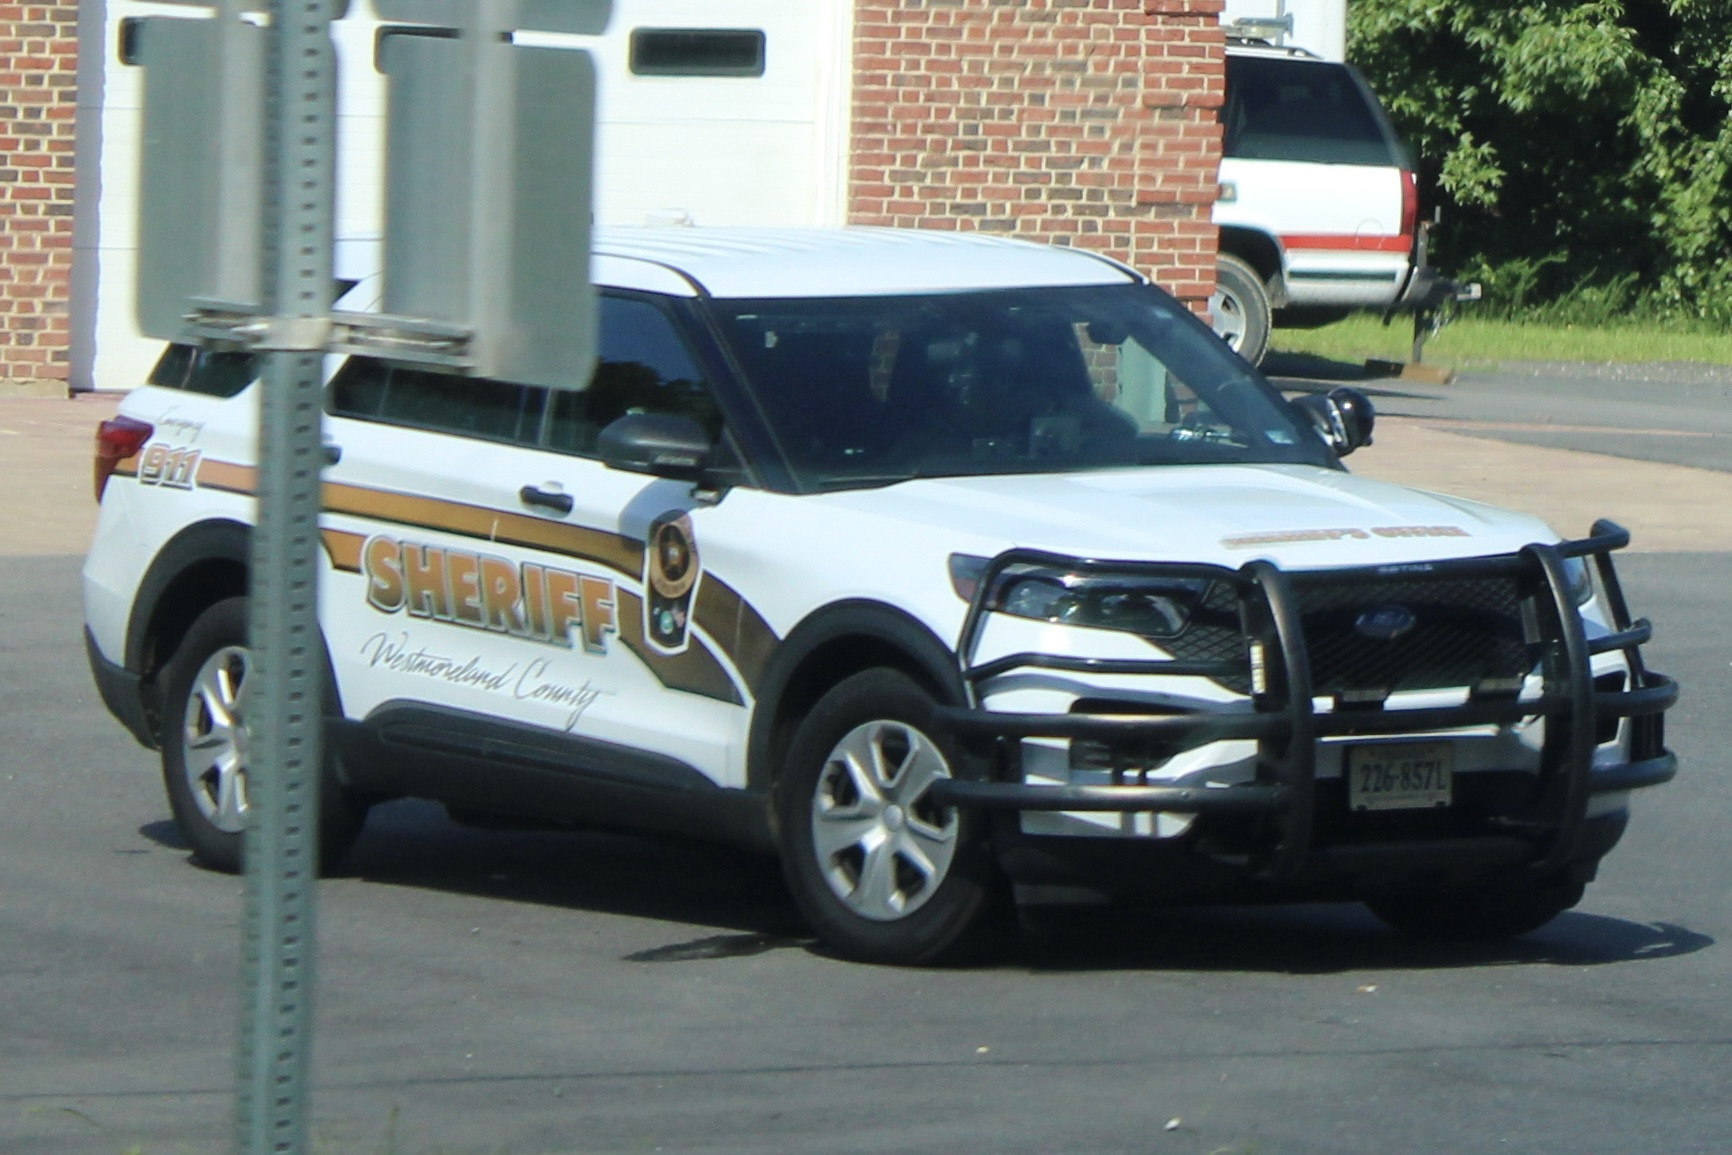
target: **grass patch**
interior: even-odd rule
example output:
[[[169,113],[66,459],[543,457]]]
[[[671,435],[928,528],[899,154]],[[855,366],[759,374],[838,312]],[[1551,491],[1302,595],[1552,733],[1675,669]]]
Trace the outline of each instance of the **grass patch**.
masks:
[[[1456,365],[1486,365],[1522,361],[1564,361],[1642,363],[1681,361],[1732,364],[1732,332],[1700,323],[1666,322],[1593,326],[1480,318],[1470,314],[1458,317],[1425,344],[1425,360]],[[1340,322],[1315,330],[1275,329],[1271,343],[1272,351],[1307,354],[1356,363],[1369,358],[1407,361],[1411,351],[1411,320],[1399,316],[1386,328],[1375,314],[1355,314]]]

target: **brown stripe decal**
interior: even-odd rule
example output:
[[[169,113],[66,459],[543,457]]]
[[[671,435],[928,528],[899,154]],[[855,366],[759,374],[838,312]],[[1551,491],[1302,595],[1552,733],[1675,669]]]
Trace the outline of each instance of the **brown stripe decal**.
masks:
[[[332,529],[322,529],[321,534],[324,547],[334,569],[348,573],[360,573],[362,551],[366,540],[364,535]]]
[[[457,502],[339,484],[324,485],[324,506],[328,512],[457,534],[505,544],[545,550],[600,565],[637,580],[643,575],[643,543],[620,535],[576,526],[559,524],[528,515],[510,513]]]
[[[246,495],[255,495],[257,487],[257,471],[253,468],[204,458],[199,462],[197,484],[201,488],[216,489]]]
[[[633,580],[643,580],[644,543],[622,535],[469,504],[350,485],[326,483],[322,492],[326,512],[540,550],[603,566]],[[765,666],[779,639],[765,620],[730,586],[706,571],[701,584],[694,613],[697,624],[728,657],[750,689],[756,692]],[[669,687],[736,704],[744,704],[739,689],[714,655],[699,644],[674,657],[654,651],[644,640],[642,601],[639,594],[618,588],[618,638]],[[256,490],[256,469],[207,459],[199,462],[198,485],[248,495]],[[322,542],[335,570],[360,574],[365,534],[322,528]]]
[[[621,642],[649,667],[665,686],[742,706],[743,699],[733,681],[713,655],[700,643],[690,645],[682,654],[671,656],[660,654],[647,645],[644,638],[642,601],[639,595],[616,587],[618,636]]]
[[[733,588],[707,572],[700,588],[694,613],[697,624],[718,643],[739,671],[748,688],[756,694],[766,665],[779,640],[771,627]]]

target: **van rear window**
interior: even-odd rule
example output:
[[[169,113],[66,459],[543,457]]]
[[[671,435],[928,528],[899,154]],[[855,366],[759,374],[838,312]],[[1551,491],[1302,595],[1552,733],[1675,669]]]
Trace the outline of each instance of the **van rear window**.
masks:
[[[1227,57],[1226,103],[1223,114],[1225,156],[1238,158],[1355,165],[1407,167],[1406,150],[1368,86],[1349,66],[1324,61],[1236,56]]]

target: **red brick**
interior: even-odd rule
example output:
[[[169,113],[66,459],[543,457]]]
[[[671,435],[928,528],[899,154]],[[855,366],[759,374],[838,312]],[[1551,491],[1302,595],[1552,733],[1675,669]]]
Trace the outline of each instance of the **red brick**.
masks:
[[[11,376],[64,378],[67,370],[67,297],[71,271],[76,101],[77,7],[69,5],[0,5],[0,312],[7,320],[0,328],[0,343],[9,347],[0,361],[0,381]]]
[[[1223,76],[1220,0],[857,0],[850,219],[859,222],[986,230],[1098,249],[1146,270],[1201,311],[1212,289],[1215,232],[1209,216],[1216,188],[1221,138],[1214,111],[1220,105]]]

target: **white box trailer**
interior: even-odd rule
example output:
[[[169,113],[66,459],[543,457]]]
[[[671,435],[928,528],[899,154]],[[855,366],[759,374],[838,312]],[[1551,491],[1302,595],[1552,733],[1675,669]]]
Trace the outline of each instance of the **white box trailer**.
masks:
[[[599,74],[595,221],[605,225],[687,222],[702,225],[836,225],[846,220],[854,0],[616,0],[609,33],[597,38],[561,38],[592,50]],[[80,91],[80,147],[87,166],[79,187],[78,282],[73,295],[72,388],[126,390],[142,382],[161,351],[161,343],[142,336],[133,313],[143,70],[121,61],[122,29],[130,17],[188,17],[187,8],[134,0],[100,0],[80,7],[86,46],[100,34],[101,65],[88,64]],[[376,271],[382,226],[384,80],[372,64],[379,24],[366,0],[357,0],[334,28],[340,66],[337,276],[358,278]],[[731,36],[690,36],[707,31]]]

